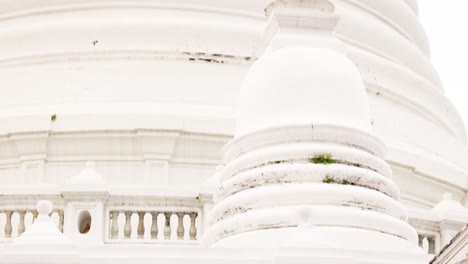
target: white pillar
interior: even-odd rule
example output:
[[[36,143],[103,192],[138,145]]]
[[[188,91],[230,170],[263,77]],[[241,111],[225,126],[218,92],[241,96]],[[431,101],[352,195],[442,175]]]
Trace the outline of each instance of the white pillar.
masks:
[[[72,177],[70,181],[62,190],[62,194],[67,204],[66,208],[64,233],[76,242],[86,244],[93,243],[102,244],[106,238],[106,235],[111,236],[110,231],[107,235],[105,227],[107,222],[106,217],[110,219],[110,213],[105,211],[105,202],[109,194],[102,178],[97,172],[93,162],[87,162],[85,167],[79,175]]]
[[[12,243],[4,245],[0,253],[0,263],[5,264],[21,263],[26,264],[46,263],[55,264],[76,264],[80,263],[80,256],[77,249],[70,239],[65,236],[52,221],[49,215],[54,207],[50,201],[38,201],[37,206],[38,216],[32,225],[27,228],[25,232]]]
[[[468,209],[462,205],[459,201],[454,200],[451,193],[445,193],[442,199],[431,211],[437,216],[437,220],[439,224],[440,233],[441,247],[442,248],[448,243],[449,243],[454,236],[465,226],[468,221]]]

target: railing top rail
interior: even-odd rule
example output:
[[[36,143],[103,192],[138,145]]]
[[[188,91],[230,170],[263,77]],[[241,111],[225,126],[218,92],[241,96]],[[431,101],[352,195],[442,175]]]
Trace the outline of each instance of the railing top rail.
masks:
[[[201,208],[195,207],[187,207],[161,206],[154,207],[148,206],[134,207],[136,206],[109,206],[105,209],[109,212],[117,212],[121,213],[129,211],[134,213],[143,212],[148,213],[152,212],[165,213],[199,213],[201,212]]]

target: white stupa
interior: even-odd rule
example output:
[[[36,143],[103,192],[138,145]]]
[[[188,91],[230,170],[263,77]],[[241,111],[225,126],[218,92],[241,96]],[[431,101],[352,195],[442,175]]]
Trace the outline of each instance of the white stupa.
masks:
[[[338,261],[333,263],[423,263],[428,259],[417,246],[417,233],[407,222],[407,212],[398,202],[400,192],[391,179],[391,169],[384,160],[385,146],[372,134],[370,117],[364,85],[358,70],[346,56],[345,51],[331,33],[337,21],[333,6],[328,0],[318,1],[284,1],[271,7],[272,17],[278,21],[279,28],[271,42],[271,51],[254,63],[246,77],[241,92],[236,137],[224,148],[224,157],[227,163],[222,175],[222,183],[219,191],[215,196],[215,205],[209,216],[210,228],[205,234],[207,241],[215,247],[280,248],[289,240],[297,241],[309,251],[309,261]],[[297,231],[300,219],[296,214],[304,204],[309,208],[308,224],[315,227],[302,238]]]
[[[422,263],[434,256],[467,224],[468,154],[465,129],[461,118],[447,97],[430,57],[429,43],[419,19],[417,0],[41,0],[11,0],[0,2],[0,262],[19,263],[13,252],[37,218],[36,202],[46,200],[54,203],[47,226],[58,226],[48,235],[62,233],[77,249],[71,263],[193,263],[255,264],[315,262],[336,263]],[[44,244],[44,252],[54,252],[54,247]],[[20,261],[36,260],[24,256]]]

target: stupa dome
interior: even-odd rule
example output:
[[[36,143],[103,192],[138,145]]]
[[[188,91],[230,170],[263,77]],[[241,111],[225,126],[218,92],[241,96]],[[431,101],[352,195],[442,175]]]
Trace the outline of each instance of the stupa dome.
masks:
[[[236,136],[251,132],[253,128],[267,128],[288,125],[302,125],[308,123],[316,123],[346,126],[366,131],[370,130],[370,117],[365,88],[359,72],[351,61],[344,54],[334,50],[313,46],[302,46],[298,45],[279,49],[259,59],[250,69],[241,88]]]

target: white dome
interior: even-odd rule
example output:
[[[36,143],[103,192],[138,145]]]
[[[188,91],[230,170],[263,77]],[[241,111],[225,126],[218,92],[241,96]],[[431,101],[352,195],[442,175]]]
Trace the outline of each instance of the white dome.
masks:
[[[280,49],[262,57],[251,68],[246,77],[242,86],[239,101],[239,108],[236,132],[236,136],[242,135],[263,128],[311,123],[331,124],[351,127],[370,132],[370,117],[368,103],[364,85],[359,72],[354,65],[344,54],[325,48],[295,46]]]

